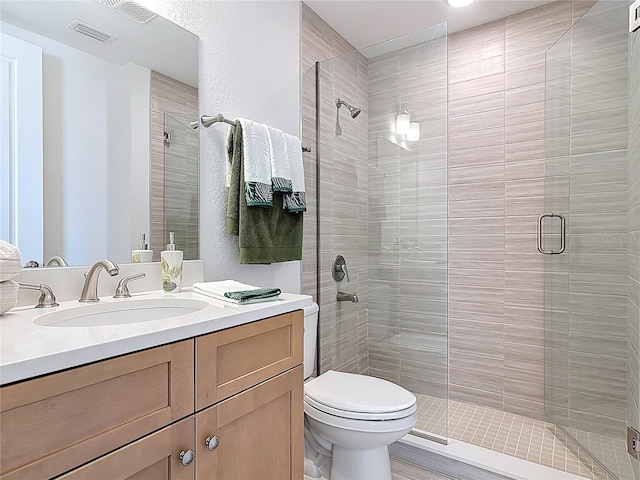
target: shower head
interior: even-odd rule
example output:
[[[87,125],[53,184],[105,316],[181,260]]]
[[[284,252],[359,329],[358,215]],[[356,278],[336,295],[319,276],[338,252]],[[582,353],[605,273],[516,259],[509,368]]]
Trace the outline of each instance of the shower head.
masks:
[[[356,118],[361,112],[362,110],[358,107],[353,106],[344,101],[339,98],[336,99],[336,104],[338,109],[343,105],[347,106],[349,110],[352,117],[352,118]]]

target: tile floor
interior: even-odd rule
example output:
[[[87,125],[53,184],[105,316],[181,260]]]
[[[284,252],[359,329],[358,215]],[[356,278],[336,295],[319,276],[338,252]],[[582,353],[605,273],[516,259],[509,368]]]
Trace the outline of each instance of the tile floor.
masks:
[[[447,400],[418,394],[418,419],[416,429],[426,432],[433,432],[442,436],[448,435],[452,438],[466,442],[593,480],[613,480],[605,471],[591,460],[586,454],[576,451],[574,445],[561,430],[551,423],[531,419],[523,416],[476,405],[451,400],[447,402],[450,411],[446,412]],[[634,480],[630,457],[626,453],[625,441],[575,431],[570,434],[575,435],[592,449],[598,449],[608,466],[615,466],[620,480]]]

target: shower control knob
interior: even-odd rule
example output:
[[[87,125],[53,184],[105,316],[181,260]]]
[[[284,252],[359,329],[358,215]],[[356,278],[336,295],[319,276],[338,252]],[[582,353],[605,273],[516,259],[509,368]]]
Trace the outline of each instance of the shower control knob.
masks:
[[[332,263],[332,275],[334,280],[338,281],[342,281],[346,275],[347,282],[349,282],[349,276],[346,261],[342,255],[337,255],[334,259]]]

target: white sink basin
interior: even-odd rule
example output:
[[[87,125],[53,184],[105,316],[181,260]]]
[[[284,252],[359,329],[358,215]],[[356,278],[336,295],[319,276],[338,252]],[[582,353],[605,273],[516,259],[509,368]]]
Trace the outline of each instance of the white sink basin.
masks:
[[[60,327],[86,327],[116,325],[146,322],[176,317],[196,312],[210,306],[208,302],[191,299],[184,299],[169,298],[165,299],[136,299],[92,304],[49,313],[43,315],[34,320],[35,324],[43,326]]]

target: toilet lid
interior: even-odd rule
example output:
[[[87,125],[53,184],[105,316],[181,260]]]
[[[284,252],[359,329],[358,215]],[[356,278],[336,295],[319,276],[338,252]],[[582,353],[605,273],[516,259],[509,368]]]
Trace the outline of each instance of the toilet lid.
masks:
[[[373,414],[380,414],[398,412],[409,409],[415,405],[416,397],[409,391],[393,383],[375,377],[334,371],[331,370],[305,384],[305,395],[320,404],[343,411]]]

